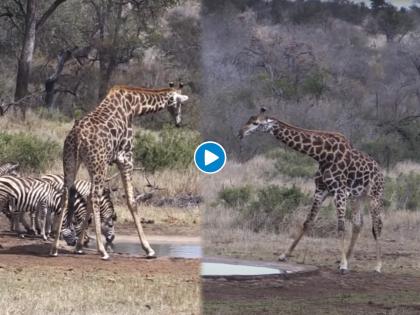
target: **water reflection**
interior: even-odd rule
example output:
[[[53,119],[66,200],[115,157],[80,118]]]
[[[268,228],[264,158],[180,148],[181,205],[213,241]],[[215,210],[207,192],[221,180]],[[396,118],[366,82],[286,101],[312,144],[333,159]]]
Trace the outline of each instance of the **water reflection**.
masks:
[[[218,263],[202,262],[201,276],[244,276],[267,275],[280,274],[284,272],[283,271],[273,268],[254,266],[235,264]]]

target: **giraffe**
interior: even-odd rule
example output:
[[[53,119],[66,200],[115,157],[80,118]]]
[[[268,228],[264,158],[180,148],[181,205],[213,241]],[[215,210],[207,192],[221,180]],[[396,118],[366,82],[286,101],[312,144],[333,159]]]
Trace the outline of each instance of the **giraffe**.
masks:
[[[182,82],[177,89],[171,82],[169,88],[159,89],[152,89],[123,86],[115,86],[111,88],[106,96],[96,108],[80,120],[76,120],[73,127],[64,141],[63,155],[64,185],[61,207],[66,210],[70,204],[70,212],[75,189],[74,185],[79,166],[84,164],[89,174],[91,185],[88,201],[88,211],[93,214],[96,233],[97,248],[103,259],[108,260],[109,256],[101,240],[101,227],[99,205],[104,189],[108,165],[115,163],[119,170],[125,191],[127,204],[135,223],[142,248],[146,251],[147,258],[155,258],[155,253],[145,238],[133,192],[132,180],[133,164],[133,156],[132,152],[133,140],[132,122],[135,117],[160,111],[166,108],[173,118],[177,127],[181,125],[181,104],[188,100],[188,96],[182,94]],[[50,256],[58,256],[59,235],[65,211],[62,211],[60,216],[54,221],[55,238],[52,244]],[[87,215],[80,236],[76,245],[76,253],[83,254],[83,241],[88,222]]]
[[[339,269],[342,274],[348,272],[348,262],[351,256],[363,224],[363,202],[368,200],[372,219],[372,231],[376,246],[376,261],[375,271],[380,272],[382,267],[381,256],[380,238],[382,227],[381,213],[383,209],[383,200],[384,180],[382,172],[376,161],[364,153],[354,148],[347,138],[340,133],[311,130],[296,127],[274,118],[266,116],[265,109],[261,107],[260,114],[251,117],[243,126],[239,132],[239,139],[255,132],[271,133],[274,137],[293,149],[311,157],[319,163],[319,167],[315,175],[315,192],[312,207],[305,220],[301,231],[286,252],[279,256],[279,260],[284,261],[289,257],[305,233],[312,225],[324,200],[329,196],[333,197],[336,205],[338,222],[337,227],[341,250],[341,259]],[[345,251],[345,212],[347,201],[352,207],[352,236],[347,251]]]

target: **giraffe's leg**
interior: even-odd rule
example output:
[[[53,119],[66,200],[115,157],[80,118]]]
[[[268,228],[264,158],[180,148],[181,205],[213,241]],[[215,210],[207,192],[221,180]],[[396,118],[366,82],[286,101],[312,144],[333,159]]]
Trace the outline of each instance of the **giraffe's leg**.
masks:
[[[128,206],[135,222],[138,234],[142,248],[145,250],[148,258],[155,258],[155,251],[151,247],[146,239],[141,223],[140,218],[138,211],[137,204],[134,198],[132,182],[132,176],[133,166],[130,158],[129,161],[121,162],[117,162],[118,167],[120,171],[122,180],[124,187]]]
[[[382,229],[382,225],[383,225],[381,216],[382,208],[382,201],[381,199],[377,197],[373,197],[370,202],[370,208],[372,219],[372,233],[376,243],[376,253],[377,263],[374,270],[379,273],[381,272],[382,264],[381,253],[380,238]]]
[[[54,240],[51,247],[50,256],[58,256],[58,248],[61,230],[62,230],[62,225],[65,213],[67,212],[68,204],[68,196],[69,192],[67,187],[68,186],[64,185],[62,193],[60,208],[61,211],[59,215],[55,215],[53,226],[54,234]]]
[[[348,263],[345,248],[345,219],[346,203],[347,199],[345,190],[340,190],[335,193],[335,201],[337,210],[338,226],[337,224],[338,232],[338,236],[340,240],[341,258],[340,265],[339,270],[340,268],[340,273],[345,274],[348,270]]]
[[[306,219],[300,232],[296,239],[293,241],[291,245],[286,252],[280,255],[279,258],[280,261],[285,261],[292,253],[294,249],[302,238],[307,230],[311,227],[316,217],[323,202],[328,195],[328,191],[323,188],[317,186],[314,196],[312,207],[308,214]]]
[[[88,205],[88,213],[92,213],[95,228],[97,248],[101,255],[103,260],[109,260],[109,255],[106,250],[102,241],[101,229],[100,206],[100,199],[103,193],[104,178],[102,173],[101,175],[97,175],[91,176],[92,180],[91,192],[89,198]],[[85,227],[82,231],[80,239],[81,241],[80,245],[83,245],[83,241],[85,233],[87,227],[87,223]],[[86,217],[85,219],[86,223],[87,221]]]
[[[78,170],[80,165],[80,161],[78,159],[78,149],[75,144],[74,139],[74,135],[69,134],[66,139],[64,143],[63,154],[63,162],[64,180],[60,206],[61,213],[57,216],[57,212],[54,217],[53,228],[55,235],[54,241],[53,241],[50,252],[50,256],[58,256],[58,248],[61,231],[64,217],[66,214],[68,208],[69,196],[69,188],[73,187],[76,176]]]
[[[361,230],[363,226],[363,210],[361,207],[361,201],[359,198],[358,200],[354,200],[351,202],[352,208],[352,234],[351,239],[346,255],[348,261],[351,257],[353,250],[355,244],[358,239]]]
[[[85,243],[85,237],[87,234],[87,230],[89,223],[89,219],[92,214],[93,210],[91,199],[90,196],[87,201],[87,206],[86,204],[87,209],[86,214],[81,225],[80,229],[77,225],[76,228],[75,226],[76,232],[80,230],[80,233],[77,233],[78,240],[77,239],[76,251],[79,255],[83,253],[83,247]]]

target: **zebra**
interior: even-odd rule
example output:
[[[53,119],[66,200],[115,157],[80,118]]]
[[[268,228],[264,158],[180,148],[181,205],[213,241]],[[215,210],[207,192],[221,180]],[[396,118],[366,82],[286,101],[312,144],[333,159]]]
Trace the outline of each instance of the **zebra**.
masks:
[[[0,166],[0,176],[9,175],[17,176],[18,175],[17,170],[18,166],[19,168],[19,163],[14,163],[16,164],[10,163],[6,163]]]
[[[0,179],[0,210],[4,212],[11,222],[12,230],[21,221],[27,230],[35,234],[39,232],[44,240],[48,240],[46,227],[51,225],[49,213],[56,213],[60,211],[61,193],[56,190],[52,185],[45,181],[30,177],[1,176]],[[63,227],[62,234],[67,244],[71,245],[74,238],[74,230],[66,215]],[[86,208],[86,202],[79,202],[74,205],[76,211],[84,211],[79,209]],[[24,218],[25,213],[29,213],[31,221],[30,227]],[[83,199],[79,197],[79,200],[83,201]]]
[[[115,237],[115,233],[114,224],[117,219],[117,216],[110,195],[110,190],[106,188],[100,200],[100,209],[101,229],[102,235],[104,235],[107,245],[111,245]],[[73,211],[73,222],[77,238],[82,234],[83,222],[87,214],[87,207],[79,208],[75,207],[75,211]],[[49,174],[41,177],[41,179],[49,182],[56,190],[61,192],[63,188],[64,179],[63,175]],[[90,192],[90,182],[82,180],[77,180],[75,183],[75,190],[86,200],[88,199]],[[89,237],[85,234],[84,246],[89,242]],[[91,219],[91,213],[88,219],[90,225]]]

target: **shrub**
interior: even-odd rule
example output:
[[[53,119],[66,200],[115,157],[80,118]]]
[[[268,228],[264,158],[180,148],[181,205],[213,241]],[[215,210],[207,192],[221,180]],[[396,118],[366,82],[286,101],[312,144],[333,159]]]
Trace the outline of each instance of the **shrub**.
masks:
[[[371,156],[382,165],[386,168],[389,169],[399,161],[403,159],[408,157],[407,149],[405,145],[399,137],[386,135],[380,137],[374,141],[370,142],[366,142],[361,145],[362,150],[367,153]]]
[[[145,131],[141,131],[135,134],[135,145],[133,153],[135,161],[141,163],[147,171],[153,172],[159,169],[170,168],[187,168],[192,162],[195,148],[200,142],[199,133],[188,130],[167,126],[158,134]]]
[[[220,191],[218,195],[220,200],[224,201],[229,207],[231,207],[242,206],[246,204],[250,201],[252,192],[250,187],[248,186],[245,186],[241,187],[233,187],[225,188],[221,191]]]
[[[326,79],[326,75],[321,71],[315,71],[315,72],[307,76],[304,80],[302,84],[302,89],[304,94],[307,94],[312,95],[316,98],[319,99],[322,95],[327,90]]]
[[[316,163],[313,159],[298,152],[290,150],[277,150],[268,152],[267,157],[275,159],[275,163],[274,166],[276,171],[281,174],[292,177],[297,177],[312,178],[315,173],[317,168]]]
[[[24,133],[12,134],[8,134],[0,131],[0,162],[19,162],[21,170],[26,171],[41,172],[46,170],[52,161],[59,158],[60,150],[60,146],[55,141],[41,139],[33,135]]]
[[[413,172],[408,173],[410,174],[401,174],[396,178],[394,179],[387,177],[385,183],[385,204],[391,205],[397,209],[417,210],[420,206],[420,175]]]
[[[243,214],[244,218],[250,225],[253,230],[257,232],[266,229],[278,233],[280,225],[283,221],[286,215],[296,209],[301,205],[308,203],[309,199],[298,187],[294,186],[290,188],[286,187],[280,187],[276,185],[272,185],[262,188],[257,191],[257,196],[256,200],[252,201],[248,206],[243,209]]]
[[[277,89],[280,89],[282,92],[282,97],[283,97],[288,100],[295,98],[299,97],[299,93],[298,86],[295,84],[293,79],[286,78],[282,78],[275,81],[274,83]]]

